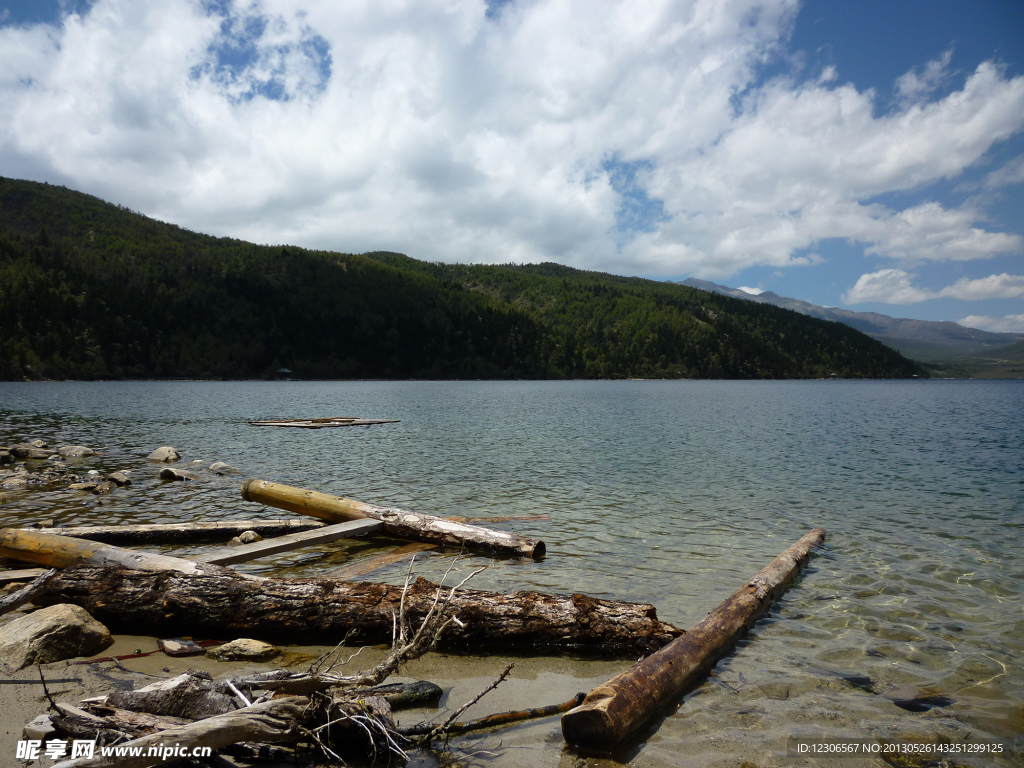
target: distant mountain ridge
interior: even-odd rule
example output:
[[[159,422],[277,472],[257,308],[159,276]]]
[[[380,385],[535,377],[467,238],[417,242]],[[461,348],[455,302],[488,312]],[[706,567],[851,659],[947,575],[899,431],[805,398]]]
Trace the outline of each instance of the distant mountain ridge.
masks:
[[[928,362],[941,361],[998,349],[1024,340],[1024,334],[988,332],[963,326],[951,321],[929,321],[891,317],[870,311],[865,313],[816,305],[800,300],[782,296],[770,291],[754,294],[738,289],[690,277],[679,284],[732,297],[785,308],[809,316],[842,323],[873,337],[913,359]]]

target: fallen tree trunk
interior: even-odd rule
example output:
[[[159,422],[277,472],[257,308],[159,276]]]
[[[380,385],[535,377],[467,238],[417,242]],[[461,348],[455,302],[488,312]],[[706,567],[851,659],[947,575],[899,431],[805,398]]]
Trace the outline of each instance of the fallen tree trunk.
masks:
[[[547,551],[543,542],[460,522],[395,508],[387,508],[323,493],[251,478],[242,484],[241,495],[245,499],[334,522],[365,518],[379,520],[385,524],[384,535],[442,545],[460,546],[517,557],[541,558]]]
[[[809,555],[811,549],[824,541],[826,530],[819,528],[811,531],[784,552],[703,620],[682,636],[611,680],[590,692],[581,706],[565,714],[561,721],[563,736],[569,745],[585,751],[606,752],[639,728],[661,707],[699,681],[785,590]]]
[[[161,573],[80,566],[59,572],[46,582],[46,590],[36,603],[76,603],[110,627],[129,622],[135,634],[145,628],[157,634],[165,632],[228,636],[287,636],[293,641],[322,638],[336,643],[350,632],[354,642],[390,642],[395,614],[400,614],[402,586],[323,579],[245,579],[232,572],[186,575],[170,571]],[[652,605],[601,600],[581,595],[557,596],[525,591],[509,595],[459,588],[451,598],[449,609],[463,625],[453,623],[441,634],[440,645],[453,649],[586,650],[612,657],[629,657],[654,651],[681,634],[681,630],[659,620]],[[409,587],[405,600],[405,613],[413,622],[420,622],[433,604],[439,587],[421,578]]]
[[[231,573],[222,567],[148,552],[130,550],[66,536],[22,529],[2,528],[0,532],[0,555],[53,568],[66,568],[80,564],[87,564],[101,567],[114,565],[150,571],[175,571],[189,575]]]
[[[210,541],[228,540],[250,530],[265,538],[311,530],[322,527],[325,523],[307,518],[296,519],[240,520],[170,524],[159,524],[57,527],[48,529],[48,533],[67,536],[110,544],[153,544],[196,543]],[[39,529],[21,529],[31,532]]]

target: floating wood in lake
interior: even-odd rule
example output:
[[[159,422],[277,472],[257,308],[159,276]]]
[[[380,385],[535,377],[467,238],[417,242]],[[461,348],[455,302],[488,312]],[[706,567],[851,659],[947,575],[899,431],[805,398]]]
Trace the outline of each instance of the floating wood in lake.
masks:
[[[259,420],[249,420],[249,425],[257,426],[296,427],[310,429],[318,429],[330,427],[361,426],[390,423],[399,423],[399,420],[381,419],[366,419],[355,417],[324,417],[326,418],[298,419]]]

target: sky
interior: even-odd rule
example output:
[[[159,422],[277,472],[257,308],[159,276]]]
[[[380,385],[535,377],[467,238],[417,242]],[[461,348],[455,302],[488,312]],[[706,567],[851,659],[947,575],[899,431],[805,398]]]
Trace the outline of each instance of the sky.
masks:
[[[1024,0],[978,0],[467,0],[0,0],[0,175],[64,185],[201,233],[347,252],[394,250],[422,260],[466,263],[555,262],[583,269],[671,280],[693,277],[849,309],[964,324],[990,331],[1024,332]]]

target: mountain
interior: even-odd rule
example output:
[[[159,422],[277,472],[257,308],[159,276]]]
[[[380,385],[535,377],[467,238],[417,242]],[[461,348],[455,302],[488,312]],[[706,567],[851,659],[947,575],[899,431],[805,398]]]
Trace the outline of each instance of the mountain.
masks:
[[[946,362],[967,356],[988,356],[1009,345],[1024,340],[1024,334],[992,333],[962,326],[952,321],[930,321],[895,318],[876,313],[861,313],[843,309],[820,306],[796,299],[781,296],[769,291],[755,295],[741,290],[698,279],[690,278],[679,284],[759,303],[782,307],[809,316],[843,323],[877,339],[908,357],[924,362]]]
[[[555,264],[489,266],[432,264],[394,253],[348,254],[251,243],[194,233],[62,187],[0,178],[0,379],[184,377],[221,378],[271,378],[285,371],[293,378],[737,378],[906,377],[926,374],[920,366],[850,327],[679,285],[577,270]]]

